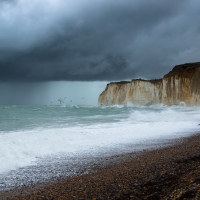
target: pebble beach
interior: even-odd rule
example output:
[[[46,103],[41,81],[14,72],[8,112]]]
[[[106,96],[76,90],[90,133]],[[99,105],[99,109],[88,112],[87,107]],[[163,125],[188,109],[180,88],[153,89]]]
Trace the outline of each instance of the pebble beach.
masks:
[[[178,200],[185,199],[200,199],[200,134],[195,134],[195,135],[175,141],[169,145],[161,148],[144,151],[137,153],[130,153],[112,157],[106,158],[107,162],[96,164],[89,173],[71,177],[63,177],[55,181],[55,180],[30,186],[26,186],[7,191],[2,191],[0,195],[0,199],[14,200],[45,199],[50,200],[57,199],[61,200],[70,199],[89,199],[93,200],[108,199],[150,199],[174,199]]]

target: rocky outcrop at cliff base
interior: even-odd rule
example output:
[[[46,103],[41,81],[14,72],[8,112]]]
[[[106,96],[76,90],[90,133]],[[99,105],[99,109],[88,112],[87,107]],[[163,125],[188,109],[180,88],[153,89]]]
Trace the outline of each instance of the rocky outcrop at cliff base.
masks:
[[[125,105],[129,102],[138,105],[149,105],[162,103],[168,105],[174,105],[184,101],[187,106],[193,106],[200,105],[200,62],[195,63],[188,63],[180,65],[175,66],[172,70],[161,79],[151,80],[136,79],[129,82],[125,81],[119,82],[114,82],[107,84],[106,88],[100,95],[98,101],[99,105],[114,105],[116,104],[121,105]]]

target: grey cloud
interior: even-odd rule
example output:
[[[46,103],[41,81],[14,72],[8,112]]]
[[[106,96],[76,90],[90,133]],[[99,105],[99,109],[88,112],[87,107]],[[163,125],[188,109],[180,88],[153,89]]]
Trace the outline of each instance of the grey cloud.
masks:
[[[4,3],[8,4],[16,2],[18,0],[0,0],[0,3]]]
[[[61,6],[56,8],[58,12],[54,12],[53,8],[36,10],[32,9],[25,15],[26,19],[16,11],[16,15],[19,22],[14,20],[13,26],[8,26],[5,19],[0,15],[0,22],[4,22],[0,26],[0,32],[2,29],[2,38],[0,35],[0,81],[41,81],[64,80],[116,80],[131,79],[136,77],[149,78],[158,78],[171,69],[175,64],[179,64],[185,62],[195,62],[199,57],[198,50],[200,46],[199,37],[200,26],[198,22],[200,21],[200,13],[199,15],[200,4],[197,0],[193,0],[189,2],[185,0],[179,1],[163,1],[155,0],[149,1],[145,0],[135,1],[130,0],[118,1],[111,0],[102,2],[80,1],[78,5],[73,5],[73,12],[65,12],[65,8],[69,10],[66,3],[62,3]],[[16,3],[14,6],[23,6]]]

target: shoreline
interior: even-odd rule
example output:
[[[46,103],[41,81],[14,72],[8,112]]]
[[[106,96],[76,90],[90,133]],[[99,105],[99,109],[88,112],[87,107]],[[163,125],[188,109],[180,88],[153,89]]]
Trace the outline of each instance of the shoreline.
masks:
[[[0,193],[0,199],[72,199],[178,199],[188,198],[193,199],[200,199],[200,133],[178,140],[175,140],[171,145],[151,150],[146,150],[139,152],[128,153],[107,158],[108,162],[94,166],[90,173],[71,177],[63,177],[55,181],[51,181],[31,186],[26,186],[9,191],[4,191]]]

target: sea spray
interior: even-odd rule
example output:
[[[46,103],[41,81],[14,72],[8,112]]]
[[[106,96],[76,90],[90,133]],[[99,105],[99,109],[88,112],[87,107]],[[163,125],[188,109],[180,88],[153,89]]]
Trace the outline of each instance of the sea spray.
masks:
[[[124,106],[66,106],[0,106],[0,164],[0,175],[7,176],[14,169],[19,175],[18,169],[27,167],[36,166],[40,163],[44,163],[48,156],[47,168],[52,163],[60,158],[65,158],[60,160],[61,163],[69,158],[78,156],[80,159],[89,153],[94,156],[100,153],[105,154],[109,154],[109,152],[121,153],[129,151],[142,150],[152,145],[163,143],[170,139],[175,139],[189,135],[199,130],[200,107],[186,107],[182,104],[180,105],[168,107],[164,105],[144,106],[136,106],[132,105]],[[127,145],[132,148],[126,148]]]

